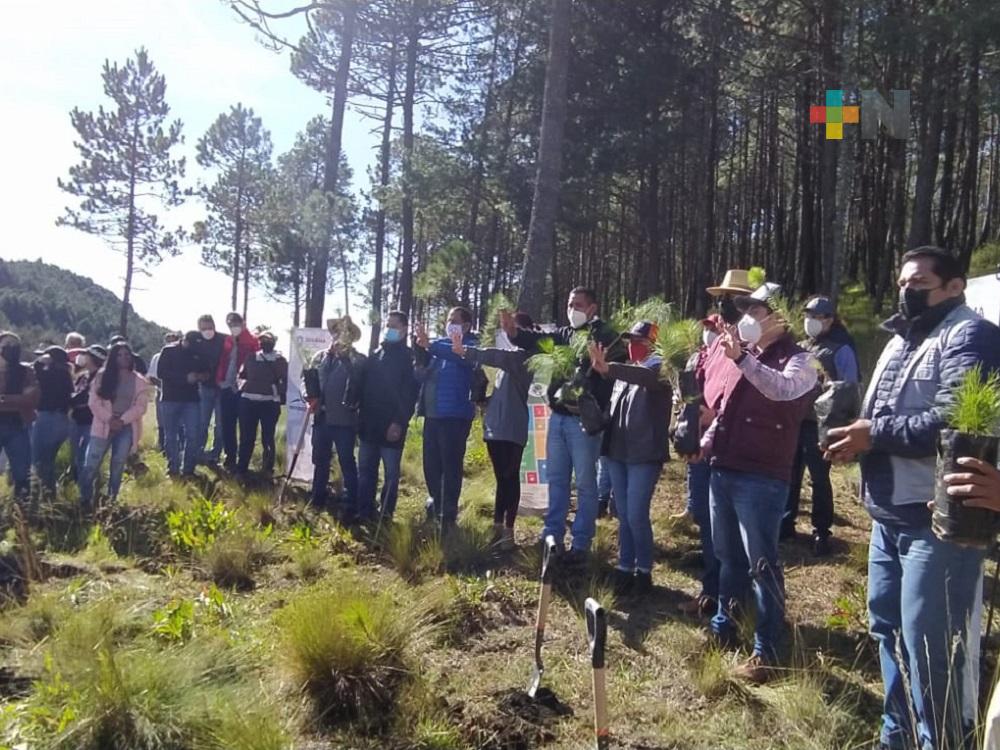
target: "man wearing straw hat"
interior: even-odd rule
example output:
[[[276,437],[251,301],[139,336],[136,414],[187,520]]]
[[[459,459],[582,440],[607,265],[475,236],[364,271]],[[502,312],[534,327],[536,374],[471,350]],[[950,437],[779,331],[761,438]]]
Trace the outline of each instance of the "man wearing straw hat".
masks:
[[[312,435],[312,456],[314,467],[312,502],[319,508],[327,503],[327,488],[333,453],[335,449],[343,479],[345,495],[340,520],[350,523],[357,519],[358,477],[355,449],[358,434],[360,398],[363,388],[363,377],[366,358],[354,349],[353,344],[360,339],[361,333],[349,316],[327,319],[327,327],[331,335],[331,343],[329,348],[316,354],[310,366],[315,373],[318,392],[311,392],[309,378],[303,373],[307,386],[306,391],[311,413],[315,414]]]

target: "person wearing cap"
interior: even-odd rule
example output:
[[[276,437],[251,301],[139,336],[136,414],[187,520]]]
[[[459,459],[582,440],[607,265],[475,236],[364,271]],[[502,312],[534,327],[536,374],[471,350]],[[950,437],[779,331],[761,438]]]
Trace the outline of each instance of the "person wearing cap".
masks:
[[[978,687],[984,548],[943,541],[934,534],[928,502],[935,494],[938,437],[947,422],[955,391],[972,368],[979,366],[984,379],[1000,369],[1000,330],[965,304],[966,281],[961,260],[942,248],[926,246],[904,253],[897,283],[899,312],[882,325],[893,335],[879,358],[862,404],[862,417],[848,426],[830,429],[826,457],[838,463],[860,459],[862,497],[872,521],[868,561],[868,605],[870,632],[877,643],[885,691],[880,742],[888,750],[912,746],[917,739],[921,748],[961,748],[973,736],[978,714]]]
[[[260,427],[262,452],[261,467],[265,475],[272,475],[276,456],[275,434],[281,408],[287,392],[288,362],[284,356],[276,350],[276,336],[270,331],[264,331],[257,337],[262,349],[246,359],[239,375],[239,385],[241,397],[240,410],[240,434],[239,457],[236,469],[238,475],[245,476],[249,469],[250,460],[255,446],[258,427]]]
[[[358,497],[358,472],[355,451],[358,434],[360,400],[364,389],[364,373],[366,358],[353,347],[362,334],[349,316],[327,319],[327,328],[331,336],[330,348],[316,354],[303,376],[310,412],[314,414],[312,433],[312,457],[314,468],[312,491],[312,503],[319,508],[324,507],[328,501],[328,483],[333,454],[335,449],[343,480],[345,493],[339,515],[344,523],[353,523],[359,518]]]
[[[213,377],[199,384],[200,414],[199,432],[197,438],[202,457],[200,461],[209,465],[217,465],[221,457],[224,443],[222,424],[221,403],[221,393],[217,379]],[[204,313],[198,318],[197,325],[202,338],[199,342],[199,352],[213,373],[217,372],[227,337],[217,332],[213,316]],[[209,429],[215,419],[212,434],[212,448],[208,448]]]
[[[700,458],[708,458],[711,466],[710,491],[712,538],[720,568],[718,609],[709,626],[713,635],[722,645],[737,645],[737,629],[732,609],[753,591],[756,614],[753,654],[736,672],[739,677],[754,682],[765,682],[771,675],[784,618],[784,580],[778,556],[778,542],[798,440],[799,427],[807,411],[818,376],[814,357],[796,344],[780,316],[775,314],[768,300],[779,291],[776,284],[766,284],[750,295],[734,296],[733,302],[743,314],[736,326],[729,326],[710,349],[706,361],[706,405],[715,416],[702,438]]]
[[[144,376],[148,374],[148,365],[145,359],[132,348],[127,338],[123,335],[117,334],[110,338],[108,344],[108,350],[116,344],[122,343],[129,344],[132,354],[135,371]]]
[[[215,374],[215,381],[219,389],[219,413],[217,417],[221,416],[222,430],[222,441],[225,452],[224,468],[230,471],[235,470],[238,458],[238,419],[241,399],[237,386],[237,375],[247,359],[260,349],[259,341],[246,327],[244,319],[239,313],[231,312],[225,317],[230,334],[224,338]],[[199,332],[199,344],[205,338]],[[213,454],[209,457],[216,458],[213,445]],[[207,422],[205,422],[206,434],[207,440]],[[202,414],[199,421],[204,422]]]
[[[180,342],[167,345],[161,350],[157,373],[162,385],[161,406],[169,476],[193,476],[200,454],[197,439],[200,414],[198,384],[212,377],[210,368],[200,354],[199,343],[202,337],[198,331],[188,331]]]
[[[459,337],[464,347],[476,347],[479,339],[471,332],[473,320],[472,312],[463,307],[455,307],[449,311],[446,327],[446,336],[431,341],[424,329],[417,330],[415,375],[421,384],[418,400],[418,413],[424,416],[423,470],[429,496],[427,514],[440,523],[443,531],[449,532],[457,522],[463,479],[463,467],[467,442],[475,412],[472,396],[476,365],[455,353],[453,339]]]
[[[604,416],[610,404],[613,387],[611,382],[592,369],[588,351],[579,349],[575,367],[570,378],[554,377],[547,388],[551,413],[548,426],[546,445],[549,503],[540,540],[552,534],[561,547],[565,534],[574,477],[577,493],[577,509],[572,528],[572,546],[562,558],[564,564],[574,566],[586,561],[595,534],[598,509],[597,465],[601,450]],[[605,361],[624,362],[627,355],[618,332],[600,318],[597,294],[593,289],[578,287],[570,291],[566,312],[569,325],[550,332],[539,332],[519,328],[511,314],[502,315],[501,325],[513,344],[533,354],[539,352],[539,344],[546,339],[557,345],[568,346],[578,341],[596,342],[605,348]]]
[[[706,460],[687,462],[686,483],[686,506],[684,512],[673,517],[677,521],[691,519],[698,526],[702,560],[701,590],[697,596],[678,604],[678,610],[689,616],[711,616],[717,609],[720,564],[716,556],[712,539],[710,504],[710,484],[711,468]],[[689,359],[685,369],[694,373],[695,381],[703,393],[705,384],[705,363],[709,349],[724,329],[724,323],[720,314],[713,314],[700,321],[702,326],[702,345]],[[714,415],[709,413],[702,396],[699,405],[701,416],[699,427],[703,430],[708,427]]]
[[[7,457],[14,486],[15,497],[19,500],[27,500],[30,490],[31,447],[30,426],[34,420],[40,394],[34,369],[21,362],[21,341],[19,336],[11,331],[0,331],[0,449]]]
[[[69,436],[70,426],[69,413],[73,391],[73,379],[67,351],[59,346],[51,346],[35,352],[37,357],[34,368],[40,392],[36,418],[32,426],[31,441],[32,463],[36,475],[43,489],[54,493],[56,484],[55,463],[59,449]]]
[[[512,345],[503,331],[497,333],[497,348],[480,348],[463,344],[463,335],[456,331],[451,338],[454,353],[478,366],[495,368],[497,372],[493,392],[489,400],[483,420],[483,435],[495,477],[494,527],[492,542],[506,552],[515,548],[514,526],[520,502],[521,488],[520,472],[524,449],[528,441],[529,415],[527,402],[533,377],[526,365],[529,353]],[[529,330],[535,327],[532,317],[519,311],[514,315],[518,326]]]
[[[92,383],[99,370],[103,367],[107,359],[107,350],[100,346],[95,345],[83,350],[78,360],[79,371],[74,380],[74,391],[71,401],[69,442],[71,450],[71,467],[73,480],[79,482],[82,476],[93,419],[93,415],[89,405],[89,396]]]
[[[135,358],[127,342],[118,342],[109,349],[106,363],[98,372],[90,389],[88,404],[93,416],[90,439],[87,447],[86,458],[79,483],[81,504],[85,513],[93,510],[94,486],[104,458],[111,451],[110,472],[106,494],[113,502],[117,499],[128,455],[138,451],[142,427],[142,421],[147,409],[152,387],[146,378],[135,370]]]
[[[157,351],[151,357],[147,373],[147,377],[152,385],[156,387],[155,400],[156,398],[155,411],[157,426],[158,450],[165,455],[165,449],[162,412],[161,407],[162,382],[159,377],[158,367],[161,354],[161,351]],[[165,347],[179,342],[183,336],[180,332],[168,331],[164,336],[163,341]]]
[[[359,414],[358,493],[359,514],[362,521],[370,521],[376,516],[375,499],[380,462],[384,475],[378,512],[383,521],[392,521],[397,503],[403,451],[410,421],[416,406],[418,386],[414,372],[413,354],[407,344],[409,318],[403,311],[389,312],[381,337],[381,346],[366,360]]]
[[[610,405],[610,423],[603,436],[603,450],[612,479],[619,522],[619,560],[616,570],[616,589],[621,593],[647,594],[652,590],[653,534],[650,519],[650,506],[653,493],[664,463],[669,459],[669,432],[672,389],[660,376],[662,360],[653,350],[659,329],[651,321],[640,321],[621,337],[627,341],[628,363],[607,362],[604,347],[590,341],[588,354],[594,370],[614,384]]]
[[[819,444],[818,424],[815,411],[810,409],[800,428],[799,442],[786,511],[782,524],[781,539],[794,538],[804,472],[808,467],[812,486],[812,537],[813,551],[816,556],[825,556],[830,552],[829,541],[834,515],[833,493],[830,478],[830,464],[824,460]],[[828,297],[816,295],[808,300],[804,309],[804,325],[806,338],[798,344],[814,355],[822,368],[821,377],[822,382],[842,381],[856,384],[860,383],[860,371],[854,342],[846,328],[837,316],[835,304]]]

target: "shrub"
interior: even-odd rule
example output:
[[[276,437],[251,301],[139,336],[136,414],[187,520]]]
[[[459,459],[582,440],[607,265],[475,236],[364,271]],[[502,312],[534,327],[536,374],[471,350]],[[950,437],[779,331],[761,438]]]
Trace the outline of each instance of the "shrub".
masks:
[[[254,586],[253,574],[273,555],[273,545],[270,540],[271,528],[254,529],[243,526],[235,526],[226,530],[198,555],[199,561],[213,581],[220,586],[242,589],[248,589]]]
[[[181,551],[194,552],[206,549],[213,544],[220,534],[233,524],[233,513],[221,502],[216,502],[200,497],[189,509],[177,509],[167,513],[167,524],[171,540]]]
[[[382,728],[387,720],[400,690],[414,672],[418,657],[432,640],[434,630],[427,612],[404,597],[398,586],[368,587],[355,577],[344,577],[304,593],[279,614],[278,621],[287,661],[295,679],[311,696],[317,716],[326,723],[355,722],[367,728]]]

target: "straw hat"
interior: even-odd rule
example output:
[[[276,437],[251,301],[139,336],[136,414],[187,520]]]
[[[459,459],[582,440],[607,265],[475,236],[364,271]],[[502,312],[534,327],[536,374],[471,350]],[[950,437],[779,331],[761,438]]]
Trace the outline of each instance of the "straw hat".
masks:
[[[361,332],[357,325],[355,325],[348,314],[341,318],[331,318],[326,321],[327,327],[331,334],[337,336],[342,344],[352,344],[361,338]]]
[[[718,286],[707,288],[707,292],[713,296],[719,296],[725,294],[750,294],[753,290],[749,282],[749,271],[741,269],[731,269],[726,271],[722,283]]]

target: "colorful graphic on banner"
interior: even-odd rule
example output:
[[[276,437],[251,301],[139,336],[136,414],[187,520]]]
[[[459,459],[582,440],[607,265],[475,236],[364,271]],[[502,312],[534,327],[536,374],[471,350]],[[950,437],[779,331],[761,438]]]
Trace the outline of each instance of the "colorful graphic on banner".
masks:
[[[286,473],[291,464],[296,444],[307,416],[307,404],[302,388],[302,371],[312,360],[316,353],[330,347],[330,332],[323,328],[298,328],[291,331],[292,346],[289,356],[289,371],[287,391]],[[308,482],[312,480],[311,434],[312,428],[310,422],[296,467],[292,478]]]
[[[520,473],[521,483],[521,500],[518,513],[525,515],[543,515],[547,509],[549,501],[548,490],[546,444],[550,412],[547,401],[547,390],[544,384],[536,382],[530,387],[528,400],[529,416],[528,441],[523,455]]]

